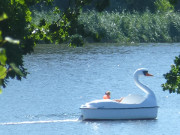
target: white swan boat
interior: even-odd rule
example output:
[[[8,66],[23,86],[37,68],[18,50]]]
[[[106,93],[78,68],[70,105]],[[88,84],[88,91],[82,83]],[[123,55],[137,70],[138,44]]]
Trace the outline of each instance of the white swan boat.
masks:
[[[116,102],[115,100],[105,99],[100,100],[96,100],[89,102],[84,105],[81,105],[80,110],[81,108],[82,118],[84,120],[91,120],[112,119],[110,120],[117,119],[155,119],[157,116],[158,108],[155,95],[152,90],[151,90],[146,86],[141,83],[138,78],[140,77],[138,76],[151,76],[153,75],[149,74],[147,69],[142,68],[137,70],[136,70],[134,74],[134,80],[136,85],[144,92],[145,92],[145,96],[135,95],[129,95],[123,98],[124,99],[120,102]]]

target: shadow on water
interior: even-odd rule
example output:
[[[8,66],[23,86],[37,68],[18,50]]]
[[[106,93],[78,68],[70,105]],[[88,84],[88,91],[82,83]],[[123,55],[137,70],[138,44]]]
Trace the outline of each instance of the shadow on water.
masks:
[[[79,119],[79,121],[84,122],[94,123],[92,122],[101,123],[154,123],[158,121],[158,119],[141,119],[139,120],[140,119],[133,120],[135,119],[130,120],[132,119],[124,119],[110,120],[105,119],[103,120],[85,120]]]

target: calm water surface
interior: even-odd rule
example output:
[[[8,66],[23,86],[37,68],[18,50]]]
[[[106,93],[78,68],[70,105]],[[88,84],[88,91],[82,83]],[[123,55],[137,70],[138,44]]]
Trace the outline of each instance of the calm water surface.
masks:
[[[25,65],[30,73],[27,78],[22,80],[21,82],[14,80],[10,80],[7,88],[3,90],[3,94],[0,95],[1,116],[0,119],[0,134],[5,135],[21,134],[22,135],[75,135],[99,135],[104,134],[117,135],[121,134],[130,135],[138,134],[136,135],[157,135],[180,134],[180,95],[175,94],[171,94],[162,91],[161,84],[165,82],[163,74],[168,72],[175,56],[179,55],[180,51],[180,44],[145,44],[128,46],[108,44],[104,44],[102,45],[88,45],[81,48],[71,48],[48,45],[37,45],[35,52],[31,55],[24,56]],[[160,106],[158,116],[156,120],[128,120],[106,121],[84,121],[78,120],[81,114],[79,108],[83,104],[92,100],[101,99],[105,91],[110,90],[112,94],[111,97],[115,99],[131,94],[144,94],[134,85],[133,78],[133,74],[136,69],[143,67],[148,68],[150,73],[155,77],[141,78],[142,82],[150,87],[154,92],[157,98],[158,104]]]

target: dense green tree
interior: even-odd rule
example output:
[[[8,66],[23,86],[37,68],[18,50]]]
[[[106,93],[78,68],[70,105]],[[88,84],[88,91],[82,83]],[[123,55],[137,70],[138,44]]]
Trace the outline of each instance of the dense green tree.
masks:
[[[175,64],[171,65],[171,69],[168,73],[164,74],[165,80],[166,78],[166,83],[162,84],[163,90],[166,91],[164,90],[169,90],[170,93],[178,93],[179,95],[180,91],[180,55],[176,57],[175,58],[174,63]]]

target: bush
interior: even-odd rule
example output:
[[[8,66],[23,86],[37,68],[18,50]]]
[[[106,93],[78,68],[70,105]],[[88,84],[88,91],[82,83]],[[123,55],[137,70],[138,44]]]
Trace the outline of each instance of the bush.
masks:
[[[70,42],[70,46],[77,46],[78,47],[83,46],[84,42],[83,43],[83,39],[81,35],[75,34],[76,35],[72,35],[71,38]]]
[[[142,13],[135,12],[131,13],[121,12],[123,13],[115,12],[110,12],[112,13],[106,12],[98,13],[94,11],[89,11],[81,14],[79,18],[79,23],[85,24],[84,25],[85,31],[89,31],[96,34],[99,40],[100,38],[102,43],[103,42],[179,42],[180,40],[180,15],[179,13],[169,12],[158,12],[153,14],[147,10],[147,11],[141,14]]]

